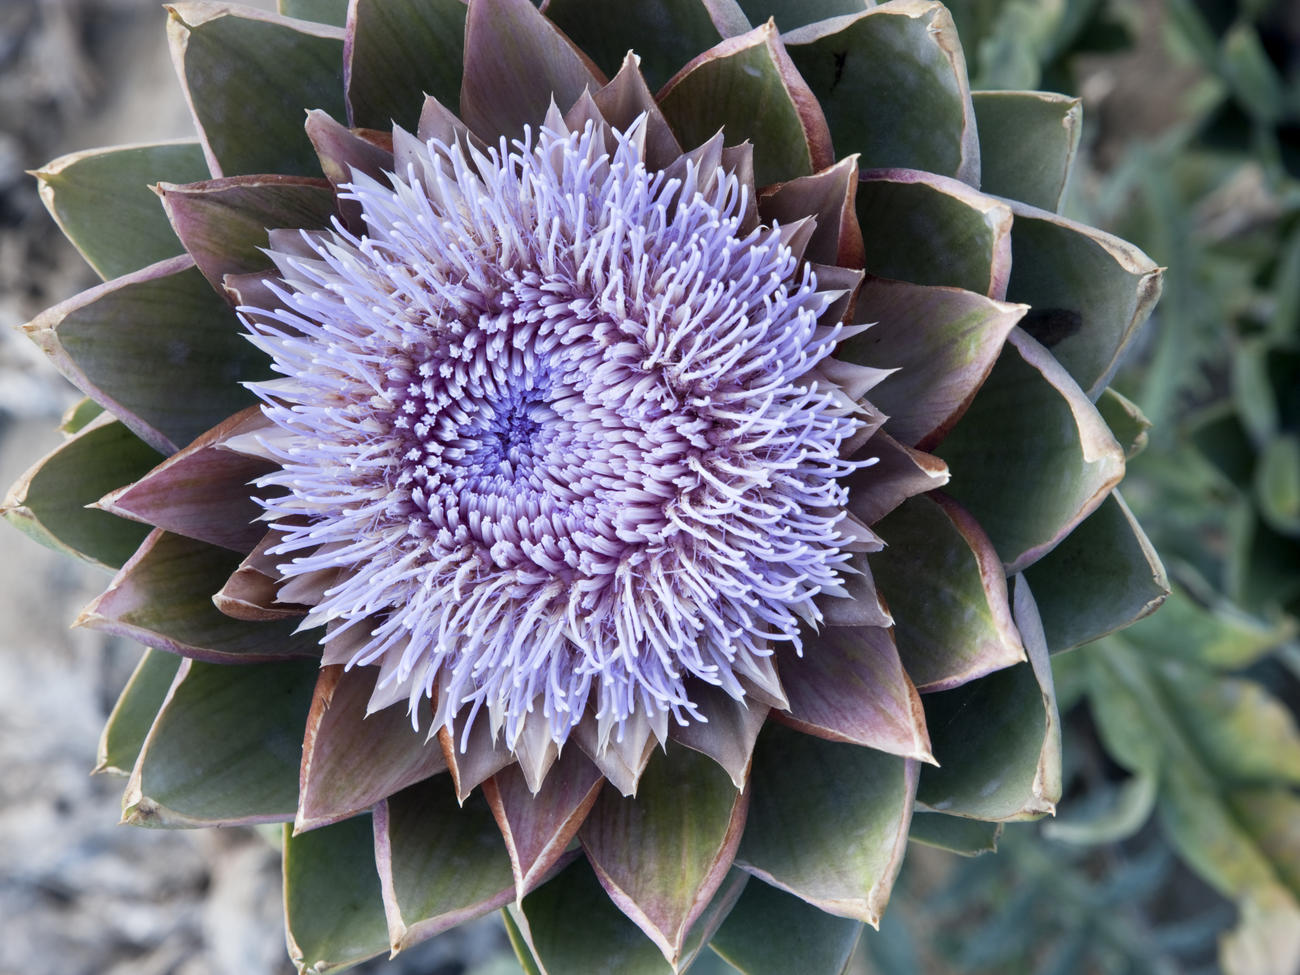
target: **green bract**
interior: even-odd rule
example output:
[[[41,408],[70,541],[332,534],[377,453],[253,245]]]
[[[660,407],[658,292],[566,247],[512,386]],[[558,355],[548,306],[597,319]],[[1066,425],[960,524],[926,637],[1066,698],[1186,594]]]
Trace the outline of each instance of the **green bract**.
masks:
[[[69,438],[11,490],[6,516],[38,539],[119,571],[80,621],[150,646],[105,729],[100,766],[127,774],[126,819],[154,827],[285,822],[285,902],[291,954],[301,971],[327,971],[413,943],[500,907],[527,970],[556,974],[684,972],[707,946],[748,975],[842,972],[864,922],[877,923],[910,838],[973,855],[991,846],[992,823],[1043,816],[1060,799],[1060,737],[1048,653],[1073,648],[1150,613],[1168,591],[1160,562],[1115,489],[1146,422],[1106,385],[1159,293],[1159,268],[1129,244],[1058,215],[1079,137],[1079,102],[1040,92],[971,92],[961,47],[945,7],[923,0],[802,4],[725,0],[548,0],[350,0],[282,0],[280,17],[217,2],[170,5],[167,38],[199,131],[198,143],[83,151],[38,172],[49,209],[106,283],[41,314],[27,330],[89,400],[65,426]],[[268,420],[247,385],[274,391],[268,357],[250,342],[233,308],[280,309],[289,231],[365,230],[351,182],[386,187],[433,151],[491,147],[545,124],[553,132],[635,133],[647,169],[728,179],[745,191],[741,231],[780,224],[781,241],[823,289],[820,326],[850,325],[807,377],[833,393],[859,428],[841,447],[845,460],[875,458],[846,477],[843,592],[822,589],[798,654],[786,643],[737,677],[742,699],[701,680],[689,686],[705,722],[609,725],[584,714],[567,743],[502,740],[485,719],[431,742],[382,689],[389,672],[321,654],[322,630],[297,628],[340,577],[288,577],[249,484],[278,471]]]

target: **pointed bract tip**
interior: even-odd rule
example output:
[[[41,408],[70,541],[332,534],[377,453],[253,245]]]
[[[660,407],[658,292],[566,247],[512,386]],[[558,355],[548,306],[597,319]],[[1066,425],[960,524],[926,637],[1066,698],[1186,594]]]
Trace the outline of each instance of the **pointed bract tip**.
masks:
[[[187,30],[191,30],[192,26],[185,21],[176,4],[164,4],[163,7],[167,14],[169,27],[175,24]]]

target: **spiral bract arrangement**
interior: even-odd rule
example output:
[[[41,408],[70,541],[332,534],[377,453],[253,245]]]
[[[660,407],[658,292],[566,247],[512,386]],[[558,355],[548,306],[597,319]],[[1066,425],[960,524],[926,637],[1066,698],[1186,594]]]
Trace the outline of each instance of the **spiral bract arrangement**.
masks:
[[[242,310],[254,339],[286,378],[256,386],[275,427],[264,440],[283,468],[260,481],[284,577],[320,591],[307,625],[327,623],[326,659],[382,668],[375,703],[435,701],[433,724],[465,735],[482,709],[512,750],[528,721],[560,743],[586,714],[615,736],[634,714],[658,726],[701,718],[689,692],[692,676],[740,697],[775,641],[798,641],[799,618],[820,619],[812,597],[839,583],[845,552],[842,443],[861,425],[839,391],[807,375],[833,348],[840,329],[817,326],[831,299],[771,226],[741,231],[749,189],[730,173],[685,160],[671,172],[648,172],[639,150],[642,120],[624,133],[551,124],[487,151],[436,140],[387,184],[359,175],[344,193],[364,214],[364,236],[343,230],[272,239],[281,279],[271,283],[284,308]]]

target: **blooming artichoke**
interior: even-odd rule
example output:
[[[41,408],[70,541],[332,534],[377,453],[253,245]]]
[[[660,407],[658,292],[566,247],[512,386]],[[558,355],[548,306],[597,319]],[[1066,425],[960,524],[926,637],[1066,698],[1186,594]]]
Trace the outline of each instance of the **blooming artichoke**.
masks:
[[[1159,269],[1125,242],[1056,215],[1080,134],[1078,102],[1042,92],[971,92],[950,16],[939,3],[547,0],[350,0],[282,0],[282,15],[199,1],[170,5],[167,36],[200,135],[197,142],[78,152],[38,172],[49,209],[106,282],[40,315],[27,330],[87,398],[64,423],[68,439],[12,489],[6,513],[20,528],[119,571],[78,621],[150,646],[104,730],[100,767],[128,773],[124,819],[149,827],[283,822],[288,943],[301,971],[323,971],[408,945],[499,907],[528,970],[557,973],[685,971],[707,944],[743,972],[836,972],[883,907],[909,838],[967,852],[990,846],[999,822],[1049,813],[1060,793],[1059,734],[1048,656],[1123,625],[1157,606],[1166,588],[1158,560],[1115,490],[1142,417],[1105,385],[1158,293]]]

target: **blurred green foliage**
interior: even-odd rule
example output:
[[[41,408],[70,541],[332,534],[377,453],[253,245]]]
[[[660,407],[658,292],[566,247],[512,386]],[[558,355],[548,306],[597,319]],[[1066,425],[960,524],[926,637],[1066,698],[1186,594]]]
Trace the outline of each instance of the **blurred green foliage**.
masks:
[[[962,41],[973,86],[979,89],[1040,89],[1071,93],[1075,87],[1072,62],[1080,56],[1127,50],[1131,45],[1137,29],[1138,4],[1108,0],[946,0]]]

